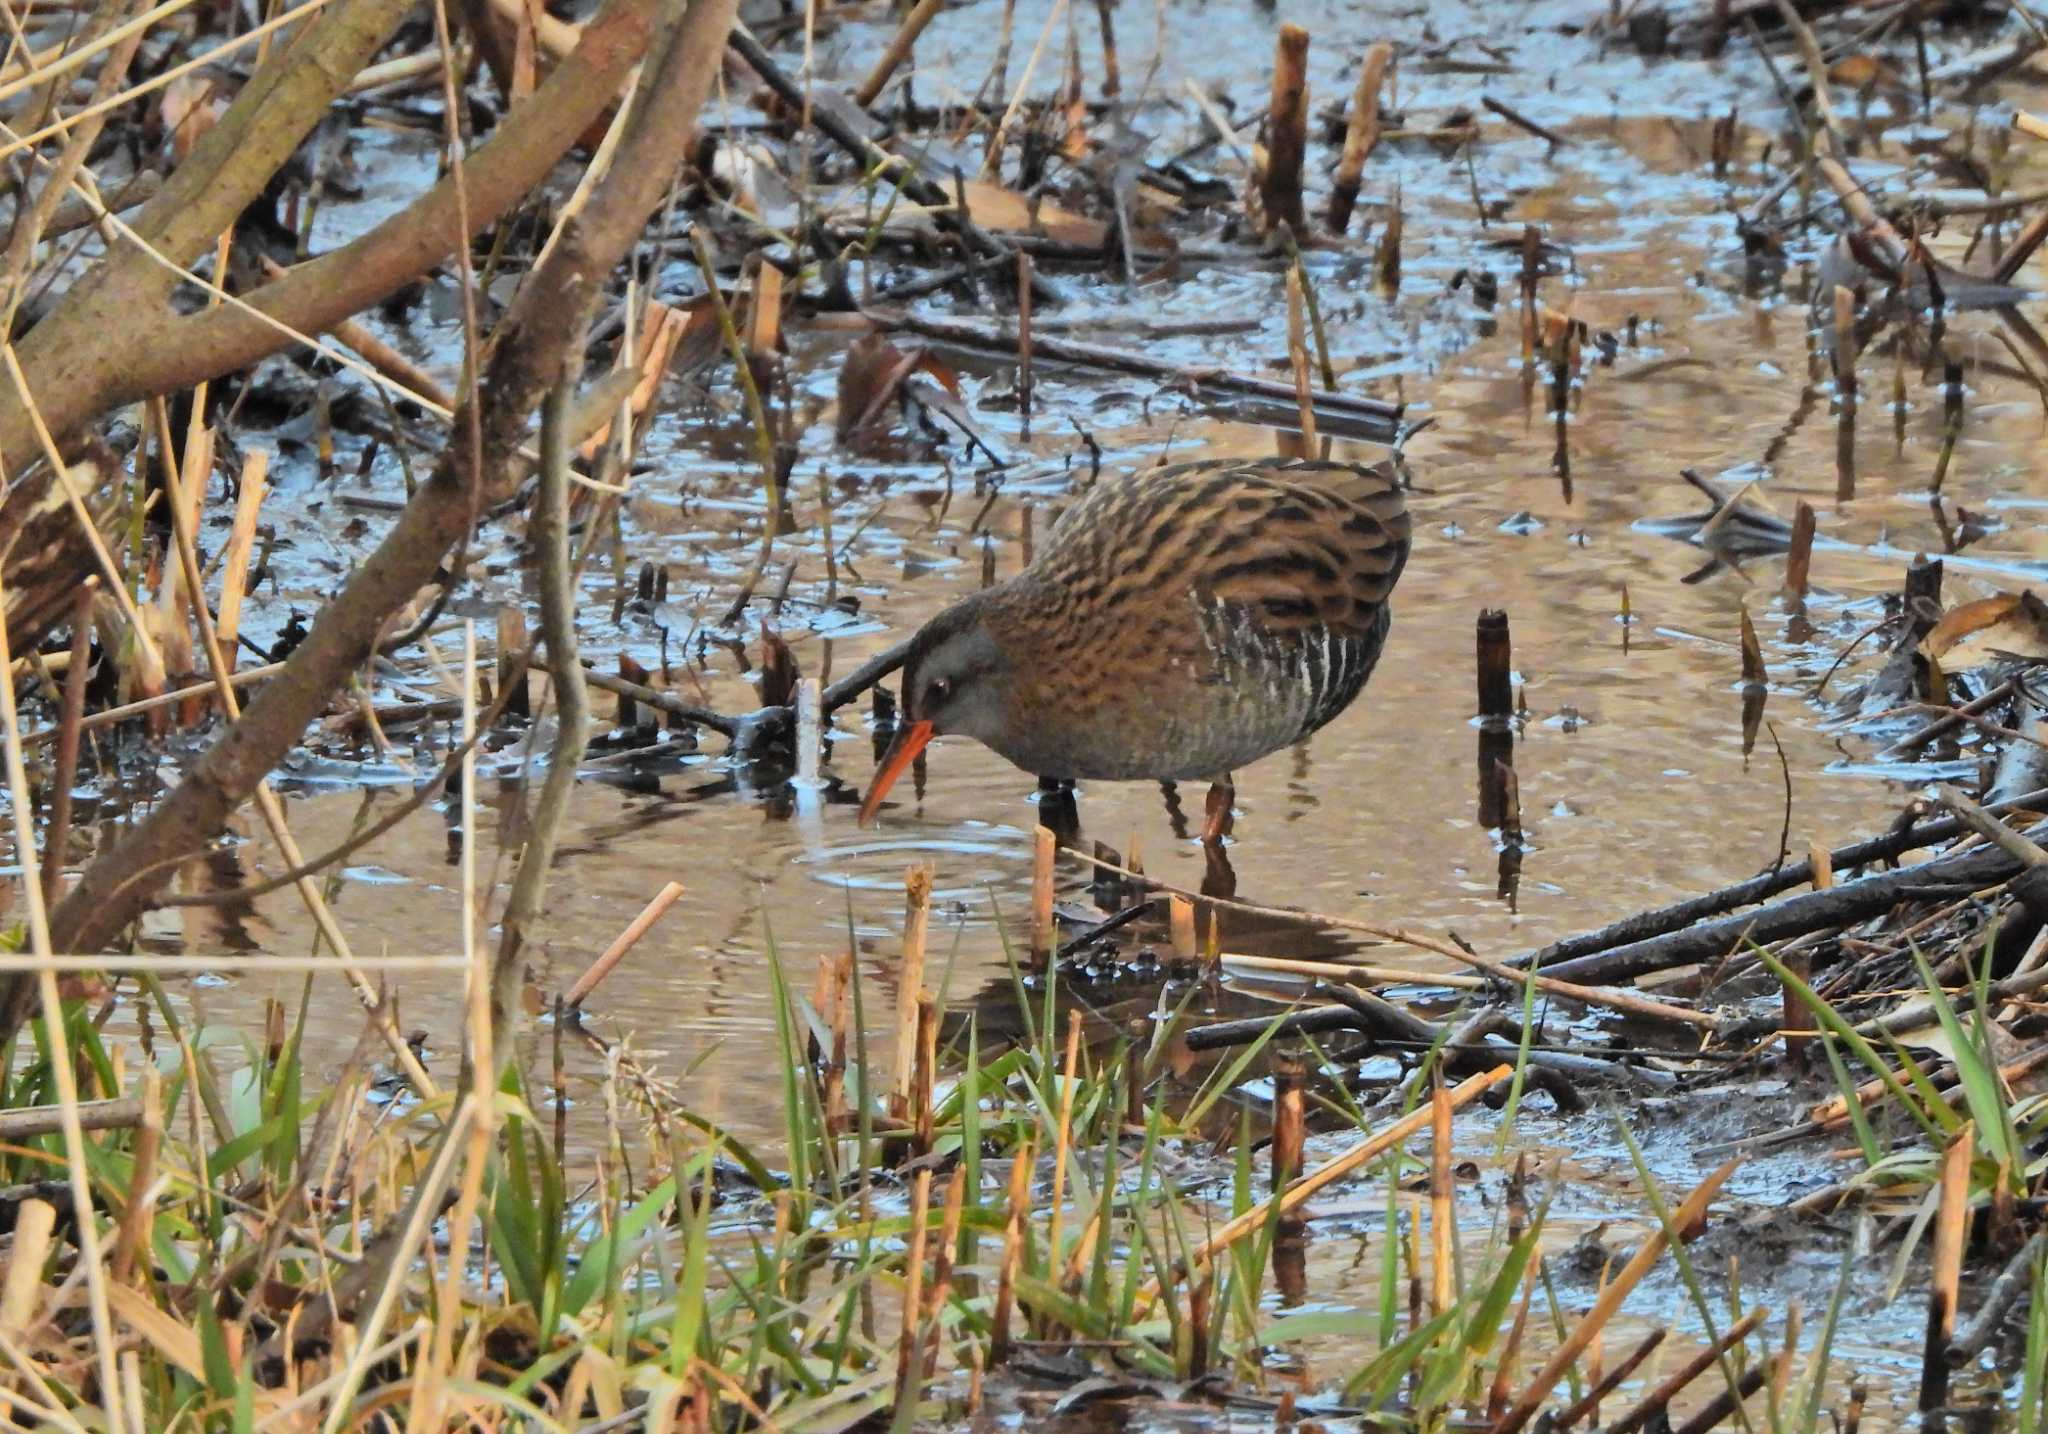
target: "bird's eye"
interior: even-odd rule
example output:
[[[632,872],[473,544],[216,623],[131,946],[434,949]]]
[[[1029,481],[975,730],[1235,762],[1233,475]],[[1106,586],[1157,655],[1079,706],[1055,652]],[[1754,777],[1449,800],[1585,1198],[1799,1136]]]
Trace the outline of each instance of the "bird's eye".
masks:
[[[933,679],[929,684],[926,691],[926,704],[928,708],[944,703],[952,694],[954,684],[950,678],[939,677]]]

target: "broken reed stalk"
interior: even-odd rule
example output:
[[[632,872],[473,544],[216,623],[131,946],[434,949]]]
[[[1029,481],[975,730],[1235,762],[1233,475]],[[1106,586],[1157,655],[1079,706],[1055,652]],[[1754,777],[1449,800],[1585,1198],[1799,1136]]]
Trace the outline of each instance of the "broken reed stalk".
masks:
[[[854,103],[863,109],[872,106],[894,73],[911,54],[918,38],[941,8],[945,0],[918,0],[897,31],[874,66],[852,96]]]
[[[231,674],[238,659],[240,613],[247,586],[257,521],[267,490],[267,476],[271,455],[266,449],[254,449],[244,457],[232,529],[221,559],[221,586],[216,627],[220,635],[222,654]]]
[[[799,783],[810,789],[815,789],[822,783],[821,768],[824,741],[820,683],[816,677],[805,677],[798,682],[796,692],[797,775]]]
[[[88,576],[75,597],[71,620],[71,645],[62,692],[54,777],[40,877],[47,905],[53,905],[62,895],[60,888],[69,845],[69,834],[92,637],[92,615],[97,585],[97,576]]]
[[[1918,1406],[1923,1413],[1943,1407],[1948,1397],[1950,1369],[1946,1353],[1954,1335],[1962,1259],[1970,1223],[1970,1168],[1975,1146],[1975,1125],[1966,1123],[1954,1136],[1943,1154],[1939,1180],[1939,1204],[1936,1218],[1926,1334]]]
[[[1103,76],[1100,92],[1103,98],[1113,100],[1119,97],[1121,92],[1120,70],[1113,16],[1114,0],[1096,0],[1103,61]]]
[[[991,1321],[989,1364],[993,1367],[1006,1363],[1011,1353],[1011,1326],[1015,1304],[1015,1284],[1028,1235],[1031,1178],[1035,1167],[1035,1145],[1028,1135],[1013,1154],[1007,1189],[1006,1220],[996,1299]]]
[[[1056,944],[1056,923],[1054,913],[1056,837],[1049,828],[1041,825],[1034,828],[1034,845],[1028,951],[1032,965],[1041,970],[1050,963]]]
[[[1169,897],[1169,927],[1170,947],[1175,960],[1183,962],[1192,962],[1200,955],[1193,902],[1184,896],[1176,894]]]
[[[914,1381],[921,1364],[917,1356],[922,1347],[924,1265],[929,1219],[929,1202],[932,1171],[927,1167],[917,1171],[910,1200],[912,1225],[906,1257],[898,1348],[896,1401],[898,1409],[914,1405]]]
[[[564,1005],[572,1009],[579,1006],[584,1000],[683,893],[685,888],[680,882],[670,881],[653,897],[632,921],[582,974],[563,997]]]
[[[1515,1434],[1533,1418],[1554,1387],[1668,1247],[1672,1231],[1687,1232],[1699,1225],[1711,1200],[1741,1162],[1730,1159],[1701,1182],[1663,1225],[1644,1242],[1559,1346],[1548,1363],[1529,1384],[1513,1407],[1491,1426],[1490,1434]]]
[[[1274,1098],[1271,1120],[1270,1167],[1270,1189],[1277,1194],[1302,1171],[1306,1132],[1303,1065],[1294,1058],[1278,1058],[1273,1068]]]
[[[1510,1380],[1518,1364],[1532,1304],[1538,1270],[1537,1262],[1532,1261],[1527,1268],[1523,1282],[1523,1293],[1507,1339],[1502,1347],[1498,1363],[1488,1391],[1485,1417],[1490,1420],[1498,1419],[1506,1410],[1511,1396]],[[1510,1245],[1520,1238],[1519,1233],[1511,1229],[1509,1240]],[[1558,1427],[1570,1428],[1568,1422]]]
[[[922,1316],[930,1329],[919,1377],[926,1384],[935,1377],[944,1330],[942,1316],[951,1291],[956,1255],[963,1220],[967,1170],[963,1163],[955,1166],[949,1181],[943,1208],[939,1241],[933,1261],[933,1276]]]
[[[1848,288],[1837,285],[1833,295],[1833,362],[1837,396],[1837,500],[1848,501],[1855,497],[1854,434],[1857,408],[1855,298]]]
[[[1477,616],[1475,635],[1479,717],[1490,722],[1506,722],[1513,712],[1511,635],[1508,616],[1504,610],[1484,609]]]
[[[925,990],[918,995],[916,1015],[916,1051],[911,1102],[914,1150],[920,1156],[928,1155],[932,1150],[935,1125],[935,1085],[937,1077],[937,1039],[939,1024],[937,999],[931,991]]]
[[[1337,235],[1347,232],[1361,186],[1364,166],[1379,138],[1379,92],[1394,49],[1388,42],[1378,42],[1366,51],[1351,106],[1328,214],[1329,227]]]
[[[890,1102],[893,1114],[900,1118],[907,1113],[916,1059],[918,1002],[923,989],[923,977],[934,874],[930,865],[922,863],[911,866],[905,874],[905,920],[901,959],[897,975],[896,1032]]]
[[[1081,1009],[1070,1009],[1062,1067],[1047,1245],[1048,1269],[1056,1269],[1060,1260],[1066,1177],[1071,1150],[1072,1120],[1078,1085],[1078,1059],[1084,1017]]]
[[[499,608],[496,621],[498,691],[506,694],[502,707],[506,716],[525,721],[531,719],[531,700],[527,666],[521,658],[528,649],[528,637],[524,610],[517,605],[507,604]]]
[[[1783,590],[1794,599],[1803,600],[1808,590],[1812,549],[1817,527],[1817,514],[1811,504],[1800,499],[1795,513],[1784,581]]]
[[[1953,359],[1944,359],[1944,421],[1943,436],[1931,485],[1932,493],[1939,496],[1961,431],[1963,415],[1963,372],[1961,364]]]
[[[1317,431],[1314,410],[1314,382],[1310,367],[1305,310],[1303,269],[1299,258],[1287,270],[1285,281],[1288,331],[1288,350],[1296,392],[1299,418],[1301,458],[1314,458],[1317,453]]]
[[[1281,25],[1276,43],[1267,126],[1265,163],[1260,178],[1261,230],[1269,235],[1283,222],[1299,233],[1306,228],[1302,202],[1302,174],[1306,148],[1309,98],[1306,66],[1310,37],[1308,31],[1295,23]]]
[[[1401,247],[1403,236],[1403,201],[1401,192],[1397,186],[1391,211],[1378,236],[1374,259],[1375,282],[1383,297],[1391,298],[1399,291],[1401,274]]]
[[[45,1200],[31,1197],[23,1199],[17,1206],[9,1261],[4,1282],[0,1282],[0,1336],[20,1337],[36,1315],[42,1283],[42,1273],[56,1224],[56,1206]]]

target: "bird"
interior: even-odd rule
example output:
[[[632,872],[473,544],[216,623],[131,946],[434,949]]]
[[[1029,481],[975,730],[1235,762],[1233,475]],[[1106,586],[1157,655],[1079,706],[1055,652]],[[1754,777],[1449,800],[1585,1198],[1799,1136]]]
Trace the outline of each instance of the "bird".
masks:
[[[860,825],[868,825],[893,784],[936,736],[959,734],[979,741],[1029,773],[1060,780],[1208,780],[1226,787],[1234,771],[1307,736],[1343,712],[1365,687],[1390,631],[1390,598],[1411,549],[1407,467],[1398,453],[1378,464],[1271,458],[1187,462],[1098,480],[1062,515],[1034,560],[1015,576],[965,597],[930,619],[908,643],[901,668],[902,717],[862,806]],[[1214,803],[1205,838],[1218,839],[1229,807]]]

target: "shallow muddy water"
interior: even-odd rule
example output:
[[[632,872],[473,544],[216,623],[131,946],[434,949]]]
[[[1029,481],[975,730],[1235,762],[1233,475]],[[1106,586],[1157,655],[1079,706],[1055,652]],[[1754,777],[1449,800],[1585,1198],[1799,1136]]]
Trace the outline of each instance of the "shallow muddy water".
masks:
[[[1404,47],[1394,103],[1417,128],[1495,94],[1570,140],[1557,149],[1487,114],[1469,168],[1419,139],[1389,136],[1368,168],[1367,216],[1376,232],[1398,191],[1406,227],[1399,294],[1377,292],[1366,247],[1313,250],[1308,261],[1344,390],[1402,399],[1432,425],[1413,439],[1415,539],[1386,652],[1363,698],[1313,739],[1237,774],[1234,888],[1245,899],[1457,935],[1497,957],[1767,868],[1781,853],[1877,831],[1931,772],[1875,766],[1886,737],[1842,729],[1809,694],[1850,639],[1880,618],[1911,554],[1945,546],[1926,491],[1941,433],[1940,376],[1909,360],[1896,430],[1889,357],[1867,357],[1854,499],[1837,499],[1836,434],[1825,387],[1810,383],[1804,265],[1825,231],[1795,234],[1784,284],[1746,274],[1734,222],[1780,174],[1755,162],[1782,117],[1754,54],[1738,44],[1723,61],[1646,60],[1555,29],[1600,7],[1428,7],[1429,19],[1216,4],[1172,7],[1160,32],[1129,6],[1123,72],[1133,87],[1163,40],[1141,127],[1160,156],[1203,134],[1183,87],[1191,77],[1252,113],[1262,102],[1275,13],[1312,25],[1315,102],[1342,94],[1365,42],[1387,37]],[[800,982],[853,931],[876,1000],[893,990],[905,867],[932,862],[940,895],[930,949],[956,1003],[1006,975],[998,922],[1023,917],[1039,798],[1032,778],[964,739],[937,744],[920,794],[906,780],[870,830],[854,820],[875,756],[863,705],[838,714],[822,789],[761,784],[707,751],[632,775],[594,768],[577,792],[531,974],[543,993],[563,989],[667,880],[685,895],[588,1003],[589,1020],[668,1076],[693,1071],[694,1105],[772,1145],[770,939]],[[1040,367],[1029,431],[1011,403],[1008,365],[958,360],[974,421],[1011,463],[995,486],[971,461],[905,436],[869,455],[834,450],[830,408],[846,335],[793,321],[789,365],[803,428],[780,564],[799,560],[777,623],[807,675],[842,675],[963,593],[1016,571],[1091,463],[1082,430],[1102,449],[1105,478],[1152,460],[1271,454],[1275,433],[1205,410],[1150,381]],[[757,705],[731,653],[696,636],[717,621],[757,540],[763,509],[742,406],[724,375],[710,389],[673,379],[626,510],[622,574],[602,546],[584,581],[586,654],[691,668],[709,704],[730,712]],[[1198,219],[1179,259],[1127,287],[1118,274],[1042,266],[1062,301],[1039,311],[1049,329],[1195,364],[1284,377],[1286,320],[1280,268]],[[2048,421],[2026,384],[1974,370],[1963,437],[1942,495],[1992,528],[1948,568],[1950,601],[2021,585],[2048,570],[2048,530],[2030,473]],[[334,902],[358,953],[438,953],[459,942],[452,819],[426,812],[357,855]],[[1818,508],[1820,536],[1803,624],[1779,595],[1783,561],[1767,555],[1689,582],[1708,555],[1655,525],[1702,508],[1680,469],[1747,482],[1783,517],[1802,499]],[[1480,811],[1472,623],[1489,606],[1508,610],[1523,720],[1512,741],[1525,833],[1517,872]],[[400,753],[371,766],[313,757],[279,775],[298,842],[319,851],[404,797],[439,757],[400,738]],[[1181,822],[1156,786],[1087,783],[1077,796],[1079,839],[1139,852],[1149,873],[1188,888],[1202,884],[1201,791],[1180,791]],[[1591,350],[1559,442],[1547,375],[1524,369],[1514,283],[1524,222],[1567,252],[1541,300],[1618,337],[1611,364]],[[300,545],[276,556],[284,595],[310,607],[387,519],[336,542],[344,493],[287,456],[271,515]],[[159,950],[304,952],[312,929],[293,896],[279,892],[226,915],[159,914],[148,928]],[[918,97],[929,104],[972,94],[987,69],[994,3],[948,10],[920,44]],[[520,808],[514,748],[482,788],[484,870],[502,897]],[[462,998],[447,982],[398,981],[402,1020],[452,1069]],[[296,982],[239,978],[185,983],[204,1019],[245,1024]],[[1764,729],[1745,753],[1737,638],[1746,608],[1770,663]],[[1223,918],[1223,948],[1300,955],[1345,950],[1325,936]],[[331,1062],[353,1045],[359,1021],[337,982],[317,998],[308,1046]],[[187,881],[228,885],[284,864],[250,817],[246,842]],[[483,547],[486,586],[465,608],[485,620],[522,582],[515,548],[494,536]],[[851,23],[821,43],[821,73],[857,73],[887,27]],[[667,606],[612,621],[614,594],[648,562],[668,568]],[[1709,118],[1737,104],[1746,121],[1727,180],[1708,172]],[[1899,184],[1909,163],[1903,126],[1866,149],[1860,177]],[[1968,358],[2008,362],[1989,318],[1959,317],[1949,341]],[[1483,310],[1453,276],[1482,268],[1500,277],[1499,306]],[[1699,1171],[1680,1130],[1659,1171],[1687,1184]],[[1048,10],[1025,2],[1017,17],[1019,68]],[[403,492],[388,452],[369,471],[370,496]],[[447,329],[400,335],[430,358],[451,356]],[[837,590],[829,594],[820,492],[830,493]],[[571,1098],[588,1089],[596,1058],[573,1047]],[[1386,946],[1372,959],[1436,970],[1435,959]],[[1063,897],[1084,892],[1087,868],[1062,860]],[[418,166],[422,143],[397,134],[389,158]],[[1562,1122],[1531,1134],[1564,1148],[1577,1128]],[[1871,670],[1861,657],[1834,678],[1834,695]],[[1228,175],[1235,161],[1211,149],[1200,162]],[[1932,243],[1958,258],[1961,226]]]

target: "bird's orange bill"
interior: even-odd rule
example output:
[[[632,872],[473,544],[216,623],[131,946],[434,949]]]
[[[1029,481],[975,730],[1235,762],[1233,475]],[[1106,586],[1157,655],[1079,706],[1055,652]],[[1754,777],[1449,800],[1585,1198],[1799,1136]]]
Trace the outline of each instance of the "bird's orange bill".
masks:
[[[899,729],[885,756],[861,809],[859,824],[864,827],[871,821],[887,792],[935,736],[932,721],[918,721]]]

